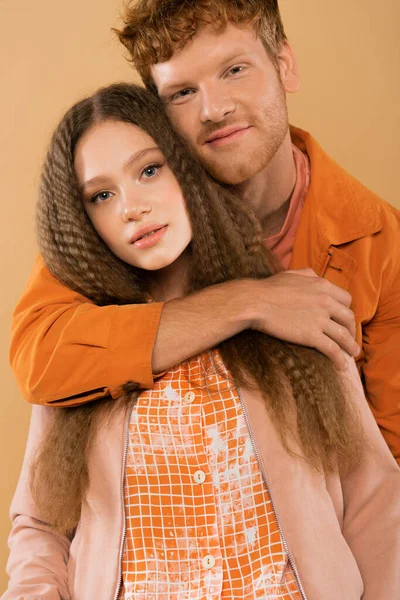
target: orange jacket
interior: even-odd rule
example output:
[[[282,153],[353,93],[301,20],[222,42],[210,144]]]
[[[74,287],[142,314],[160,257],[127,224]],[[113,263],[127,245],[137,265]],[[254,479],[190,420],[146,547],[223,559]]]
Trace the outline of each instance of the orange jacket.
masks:
[[[306,132],[292,128],[293,142],[309,155],[311,166],[311,183],[294,246],[291,268],[311,267],[320,275],[351,292],[357,323],[357,340],[363,348],[357,362],[373,413],[394,456],[400,461],[400,217],[398,211],[377,197],[339,167]],[[31,403],[63,406],[81,403],[110,393],[114,398],[121,394],[123,384],[128,380],[138,381],[144,388],[152,385],[151,357],[163,304],[159,303],[143,305],[97,307],[59,283],[47,270],[39,256],[24,293],[14,313],[12,331],[11,364],[24,396]]]

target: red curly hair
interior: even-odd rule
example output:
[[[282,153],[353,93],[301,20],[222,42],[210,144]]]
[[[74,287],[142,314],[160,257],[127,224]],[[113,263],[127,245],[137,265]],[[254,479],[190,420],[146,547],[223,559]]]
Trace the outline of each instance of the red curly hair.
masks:
[[[129,0],[125,8],[124,20],[125,26],[120,30],[115,30],[121,42],[128,50],[133,63],[146,86],[152,91],[156,92],[150,70],[152,65],[169,60],[175,51],[184,47],[202,27],[211,27],[215,31],[223,30],[228,23],[239,25],[251,24],[273,62],[277,67],[277,58],[280,46],[287,39],[284,31],[277,0]]]

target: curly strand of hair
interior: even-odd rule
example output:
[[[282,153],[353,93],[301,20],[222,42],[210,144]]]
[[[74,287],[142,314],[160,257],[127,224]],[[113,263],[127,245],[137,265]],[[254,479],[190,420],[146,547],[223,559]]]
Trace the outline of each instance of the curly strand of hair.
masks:
[[[231,197],[225,199],[227,210],[232,221],[235,225],[243,245],[246,259],[246,276],[256,278],[269,276],[281,270],[280,265],[273,255],[266,250],[262,229],[259,222],[251,208],[235,195],[231,195]]]
[[[339,463],[342,469],[347,470],[356,464],[359,459],[362,439],[358,419],[358,413],[345,398],[339,376],[333,371],[332,366],[328,359],[313,349],[281,343],[276,355],[277,361],[281,364],[290,383],[296,404],[297,426],[299,441],[303,451],[310,463],[319,464],[327,472],[333,472]],[[347,427],[343,427],[343,422],[347,423]],[[353,451],[348,451],[351,444]]]
[[[177,172],[184,173],[185,177],[181,184],[183,194],[185,198],[190,198],[188,205],[188,211],[192,221],[201,223],[201,227],[197,227],[193,231],[191,246],[196,257],[196,273],[192,271],[192,291],[206,285],[206,281],[214,284],[219,283],[227,279],[226,267],[229,263],[226,256],[221,256],[221,244],[217,242],[216,232],[213,219],[215,212],[210,204],[205,201],[205,195],[208,191],[203,189],[199,180],[193,168],[186,155],[180,152],[176,144],[175,151],[167,157],[172,160],[171,164],[177,164]]]
[[[45,258],[47,258],[53,274],[75,290],[89,297],[92,301],[102,304],[108,300],[118,298],[120,303],[133,301],[144,302],[146,297],[135,281],[134,271],[112,254],[95,231],[83,209],[77,187],[70,184],[75,181],[75,174],[70,164],[73,164],[71,130],[74,113],[67,114],[65,125],[57,130],[51,152],[48,156],[44,167],[37,213],[38,233],[39,245]]]
[[[48,431],[37,451],[30,468],[30,487],[34,500],[41,508],[41,516],[54,530],[67,535],[72,538],[79,520],[89,483],[88,459],[95,437],[112,417],[124,418],[128,410],[137,400],[137,385],[133,384],[128,386],[131,391],[127,392],[117,400],[107,399],[72,408],[55,409]],[[48,463],[54,466],[52,470],[47,468]]]
[[[335,443],[340,445],[336,448],[344,461],[346,453],[340,452],[340,447],[345,447],[349,440],[341,440],[342,426],[331,428],[335,417],[331,414],[331,404],[324,398],[318,404],[316,399],[320,397],[326,381],[321,375],[321,364],[318,370],[312,359],[316,355],[323,360],[318,353],[309,349],[297,348],[269,338],[269,347],[272,342],[275,346],[275,355],[278,364],[282,367],[280,376],[285,375],[290,384],[294,398],[297,402],[298,413],[301,417],[298,423],[300,441],[310,462],[324,464],[324,468],[329,471],[333,470],[337,464],[335,453]],[[264,258],[268,259],[260,233],[260,227],[253,227],[259,233],[258,238],[252,249],[253,258],[258,258],[259,269],[256,275],[253,270],[252,276],[267,276]],[[264,381],[260,378],[258,383],[262,389],[278,389],[280,384],[279,380],[271,374],[271,369],[264,369]],[[285,447],[289,447],[286,437],[289,432],[289,428],[281,427],[285,420],[285,416],[277,407],[272,405],[272,412],[276,414]],[[268,352],[264,352],[261,365],[266,363],[265,358]],[[235,219],[235,210],[230,214]],[[336,400],[340,401],[340,393]],[[317,453],[314,449],[321,449]]]

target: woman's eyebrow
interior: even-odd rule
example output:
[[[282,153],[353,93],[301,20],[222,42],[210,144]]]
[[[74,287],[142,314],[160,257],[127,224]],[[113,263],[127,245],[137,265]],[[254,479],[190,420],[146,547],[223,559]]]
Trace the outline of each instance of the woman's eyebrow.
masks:
[[[159,151],[159,147],[155,146],[154,147],[146,148],[138,151],[134,153],[124,162],[123,167],[124,172],[134,164],[142,159],[149,154],[155,151]],[[82,193],[86,188],[87,188],[96,184],[103,183],[110,178],[105,174],[95,176],[84,182],[79,188]]]
[[[147,148],[140,150],[133,154],[124,162],[123,169],[124,171],[143,158],[148,154],[153,152],[155,151],[159,151],[159,148],[156,146],[148,148]]]
[[[96,176],[86,181],[81,185],[79,187],[80,192],[82,192],[86,189],[90,187],[98,184],[107,182],[108,178],[105,176]]]

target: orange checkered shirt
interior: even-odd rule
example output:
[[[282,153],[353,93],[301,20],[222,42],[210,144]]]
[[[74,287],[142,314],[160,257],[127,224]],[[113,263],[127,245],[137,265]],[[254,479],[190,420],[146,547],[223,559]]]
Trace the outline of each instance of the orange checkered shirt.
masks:
[[[129,446],[127,455],[125,489],[126,535],[122,566],[123,585],[119,597],[125,600],[188,600],[247,599],[302,600],[284,548],[269,494],[263,479],[246,424],[238,392],[217,351],[210,351],[178,366],[156,381],[154,388],[143,392],[132,412],[129,427]]]

